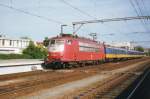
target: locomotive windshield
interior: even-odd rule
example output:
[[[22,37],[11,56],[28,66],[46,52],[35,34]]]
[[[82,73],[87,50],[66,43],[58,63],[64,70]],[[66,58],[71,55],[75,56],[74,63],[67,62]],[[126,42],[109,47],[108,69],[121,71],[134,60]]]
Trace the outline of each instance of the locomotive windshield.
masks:
[[[50,46],[51,45],[55,44],[55,40],[51,40],[50,42]]]
[[[64,50],[64,40],[58,40],[52,39],[51,41],[50,39],[49,46],[49,51],[52,52],[59,52]]]
[[[50,47],[52,45],[60,45],[64,44],[64,40],[50,40],[50,45],[49,43]]]

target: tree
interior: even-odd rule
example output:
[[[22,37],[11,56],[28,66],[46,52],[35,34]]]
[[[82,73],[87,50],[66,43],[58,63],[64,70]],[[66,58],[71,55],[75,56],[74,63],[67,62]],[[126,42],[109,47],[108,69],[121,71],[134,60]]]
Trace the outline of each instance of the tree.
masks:
[[[38,59],[43,58],[47,55],[47,50],[43,47],[39,47],[35,46],[35,44],[31,41],[30,40],[29,46],[25,49],[23,50],[23,54],[28,55],[32,58],[34,59]]]
[[[144,48],[140,46],[136,46],[134,49],[137,51],[139,51],[144,52]]]
[[[150,48],[146,53],[147,56],[150,56]]]
[[[48,37],[45,37],[44,41],[43,39],[43,44],[46,48],[49,44],[50,39]]]

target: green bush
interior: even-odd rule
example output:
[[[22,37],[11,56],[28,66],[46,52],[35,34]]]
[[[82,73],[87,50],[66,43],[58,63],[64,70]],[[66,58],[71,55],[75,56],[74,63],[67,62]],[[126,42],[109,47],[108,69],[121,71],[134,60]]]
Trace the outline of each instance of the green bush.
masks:
[[[140,46],[136,46],[134,49],[137,51],[139,51],[144,52],[144,48]]]
[[[29,45],[26,49],[23,50],[23,54],[0,54],[0,59],[42,59],[46,57],[47,55],[47,49],[42,46],[35,46],[33,42],[31,41]]]
[[[31,57],[32,56],[21,54],[0,54],[0,59],[30,59]]]
[[[40,59],[46,57],[47,53],[47,50],[43,47],[39,46],[35,46],[33,42],[31,41],[29,45],[26,49],[23,50],[23,54],[26,55],[31,56],[31,58],[36,59]]]
[[[50,40],[48,37],[44,37],[46,38],[43,40],[43,44],[46,48],[49,44]]]

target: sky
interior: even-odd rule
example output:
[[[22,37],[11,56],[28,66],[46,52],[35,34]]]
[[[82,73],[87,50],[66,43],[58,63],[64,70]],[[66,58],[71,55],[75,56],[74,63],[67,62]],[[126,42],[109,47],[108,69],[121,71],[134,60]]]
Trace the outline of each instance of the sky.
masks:
[[[27,36],[31,38],[36,41],[41,41],[46,37],[50,37],[54,36],[59,35],[60,31],[60,28],[61,24],[66,24],[69,26],[64,27],[64,33],[72,33],[72,22],[81,21],[91,20],[96,19],[105,19],[110,18],[127,17],[136,16],[140,15],[140,12],[142,13],[141,15],[150,15],[150,0],[0,0],[0,34],[4,34],[8,36],[13,38],[17,38],[25,36]],[[139,44],[145,47],[150,47],[150,42],[139,42],[142,41],[150,41],[150,20],[145,20],[144,22],[139,20],[132,20],[130,21],[111,22],[103,23],[98,23],[86,24],[81,27],[76,33],[78,35],[86,37],[90,37],[88,33],[97,33],[97,40],[107,42],[118,42],[135,41]],[[22,10],[21,11],[29,12],[31,14],[25,14],[27,13],[16,11],[15,8],[16,9]],[[136,11],[136,9],[138,11],[138,15]],[[135,33],[135,32],[139,32],[140,33]],[[113,34],[114,35],[109,35],[109,34]],[[14,9],[9,7],[13,7]]]

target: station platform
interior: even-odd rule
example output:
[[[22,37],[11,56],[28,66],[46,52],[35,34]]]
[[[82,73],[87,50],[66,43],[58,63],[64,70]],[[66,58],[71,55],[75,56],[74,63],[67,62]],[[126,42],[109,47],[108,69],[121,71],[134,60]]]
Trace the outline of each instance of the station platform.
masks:
[[[7,67],[14,66],[20,66],[34,64],[40,64],[44,61],[40,59],[11,59],[9,60],[0,60],[0,67],[5,67],[9,66]]]
[[[39,59],[12,59],[8,60],[0,60],[0,75],[9,74],[16,73],[25,72],[37,70],[41,70],[44,68],[41,67],[41,63],[43,63],[43,60]]]

